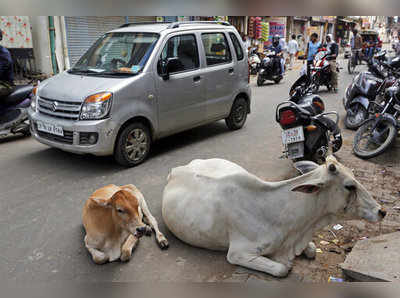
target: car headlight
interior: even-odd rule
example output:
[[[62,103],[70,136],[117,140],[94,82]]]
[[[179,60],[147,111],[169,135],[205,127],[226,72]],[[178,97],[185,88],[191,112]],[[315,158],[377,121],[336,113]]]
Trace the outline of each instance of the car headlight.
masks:
[[[84,102],[81,109],[80,118],[82,120],[96,120],[104,118],[108,115],[111,107],[112,97],[112,93],[108,92],[101,92],[103,93],[98,93],[87,97]]]
[[[31,109],[35,112],[37,112],[37,100],[38,96],[37,93],[37,89],[38,87],[37,86],[33,88],[32,93],[31,103],[30,105]]]

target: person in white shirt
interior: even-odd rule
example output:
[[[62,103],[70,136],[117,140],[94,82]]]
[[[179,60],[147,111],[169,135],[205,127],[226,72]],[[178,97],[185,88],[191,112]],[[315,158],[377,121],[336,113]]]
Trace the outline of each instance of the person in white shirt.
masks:
[[[291,35],[292,39],[289,41],[288,46],[288,50],[290,59],[290,63],[289,67],[290,71],[293,67],[293,64],[294,58],[296,55],[299,49],[299,48],[298,44],[296,40],[296,35],[294,34]]]

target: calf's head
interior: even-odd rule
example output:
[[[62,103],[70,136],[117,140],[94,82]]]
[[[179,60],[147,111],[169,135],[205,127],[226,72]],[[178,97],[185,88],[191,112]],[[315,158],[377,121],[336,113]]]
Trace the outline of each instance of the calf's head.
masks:
[[[138,199],[130,192],[126,190],[119,190],[109,199],[104,199],[92,198],[97,204],[103,206],[101,207],[110,208],[112,213],[112,217],[115,224],[125,230],[133,234],[137,237],[141,237],[146,231],[146,225],[142,221],[142,212],[139,203]]]
[[[335,215],[346,218],[361,218],[371,222],[376,222],[383,219],[386,214],[386,212],[372,197],[369,193],[355,178],[351,170],[339,163],[333,156],[329,156],[324,164],[320,166],[310,161],[305,161],[297,162],[294,166],[303,174],[310,172],[306,177],[306,181],[302,180],[300,184],[294,187],[291,191],[307,193],[318,193],[317,199],[326,201],[326,212]]]

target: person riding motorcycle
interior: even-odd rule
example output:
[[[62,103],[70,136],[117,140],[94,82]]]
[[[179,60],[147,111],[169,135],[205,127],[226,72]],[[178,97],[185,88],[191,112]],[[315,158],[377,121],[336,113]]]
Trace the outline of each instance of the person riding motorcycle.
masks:
[[[274,51],[276,56],[280,58],[281,59],[274,59],[274,64],[273,68],[275,69],[279,69],[280,70],[280,74],[283,74],[284,72],[282,60],[283,55],[283,51],[281,46],[280,43],[280,37],[279,35],[275,35],[272,39],[272,45],[271,45],[266,49],[269,50]]]
[[[2,99],[6,97],[14,91],[15,87],[13,81],[14,81],[13,64],[13,63],[10,52],[9,53],[8,49],[0,45],[0,104]],[[0,28],[0,41],[2,41],[3,37],[2,31]]]
[[[331,84],[334,92],[337,93],[338,91],[338,75],[336,67],[336,59],[338,55],[339,46],[333,41],[333,35],[331,34],[327,34],[326,40],[327,44],[327,47],[329,55],[327,58],[330,64],[332,74],[331,75]]]

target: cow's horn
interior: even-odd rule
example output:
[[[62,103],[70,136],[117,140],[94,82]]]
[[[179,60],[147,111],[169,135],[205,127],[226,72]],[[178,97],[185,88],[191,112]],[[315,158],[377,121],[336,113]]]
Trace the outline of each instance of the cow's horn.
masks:
[[[336,171],[336,166],[334,164],[330,164],[329,167],[329,171],[334,172]]]

